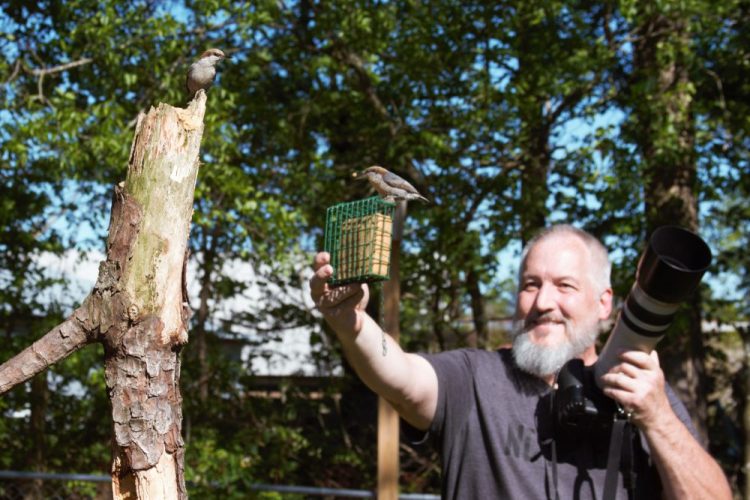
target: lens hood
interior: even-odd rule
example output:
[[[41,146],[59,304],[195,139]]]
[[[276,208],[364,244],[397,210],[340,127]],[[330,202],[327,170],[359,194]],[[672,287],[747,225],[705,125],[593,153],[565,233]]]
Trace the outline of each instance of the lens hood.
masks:
[[[704,273],[711,263],[712,255],[708,245],[697,235],[686,229],[676,226],[661,226],[654,231],[640,263],[637,276],[637,281],[642,290],[652,298],[665,303],[673,304],[680,303],[690,296],[698,285]]]

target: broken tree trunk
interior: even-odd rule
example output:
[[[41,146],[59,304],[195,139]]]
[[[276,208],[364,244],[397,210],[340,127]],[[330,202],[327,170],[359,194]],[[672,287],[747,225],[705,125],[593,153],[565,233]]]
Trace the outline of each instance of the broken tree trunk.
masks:
[[[91,293],[71,316],[21,353],[0,366],[0,394],[25,381],[88,343],[100,342],[104,345],[106,381],[112,405],[113,429],[113,491],[115,499],[187,498],[183,474],[182,412],[179,385],[180,369],[179,350],[187,340],[187,324],[190,312],[187,302],[185,275],[187,241],[191,219],[206,98],[200,91],[186,110],[163,104],[138,117],[126,179],[115,188],[107,246],[107,260],[100,265],[98,279]]]

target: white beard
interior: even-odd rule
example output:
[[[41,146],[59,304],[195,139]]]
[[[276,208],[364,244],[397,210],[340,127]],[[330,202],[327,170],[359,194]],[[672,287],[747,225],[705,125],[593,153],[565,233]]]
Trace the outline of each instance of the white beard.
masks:
[[[601,330],[601,323],[597,320],[591,324],[582,325],[578,329],[573,328],[569,321],[563,318],[556,318],[564,323],[565,327],[566,339],[558,345],[552,346],[544,346],[534,343],[531,339],[523,321],[516,321],[514,326],[512,352],[515,361],[519,368],[526,372],[541,378],[556,374],[566,362],[583,354],[588,348],[594,344]]]

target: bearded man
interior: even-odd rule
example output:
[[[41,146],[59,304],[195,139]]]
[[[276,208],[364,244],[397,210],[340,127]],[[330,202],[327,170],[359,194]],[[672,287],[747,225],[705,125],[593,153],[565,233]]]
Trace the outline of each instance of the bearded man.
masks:
[[[542,231],[524,248],[520,269],[512,348],[493,351],[461,349],[435,354],[407,354],[387,336],[387,349],[382,349],[383,331],[365,311],[369,295],[366,285],[355,284],[332,288],[326,283],[333,273],[328,254],[319,252],[314,261],[315,273],[310,283],[312,298],[341,342],[346,357],[364,382],[392,404],[409,427],[435,442],[442,459],[442,498],[490,499],[501,498],[599,499],[604,492],[610,442],[599,432],[575,436],[556,426],[551,400],[556,375],[566,362],[577,357],[589,366],[597,360],[595,342],[613,311],[609,258],[603,245],[592,235],[569,225],[556,225]],[[625,407],[638,432],[628,470],[619,471],[613,497],[664,498],[731,499],[727,480],[716,462],[699,444],[684,406],[666,385],[656,352],[627,351],[601,380],[603,393]]]

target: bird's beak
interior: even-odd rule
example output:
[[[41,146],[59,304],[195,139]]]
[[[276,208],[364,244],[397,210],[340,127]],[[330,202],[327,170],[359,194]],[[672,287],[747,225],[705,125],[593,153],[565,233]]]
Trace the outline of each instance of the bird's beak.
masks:
[[[367,176],[363,173],[354,172],[351,176],[355,179],[353,180],[362,180],[367,179]]]

